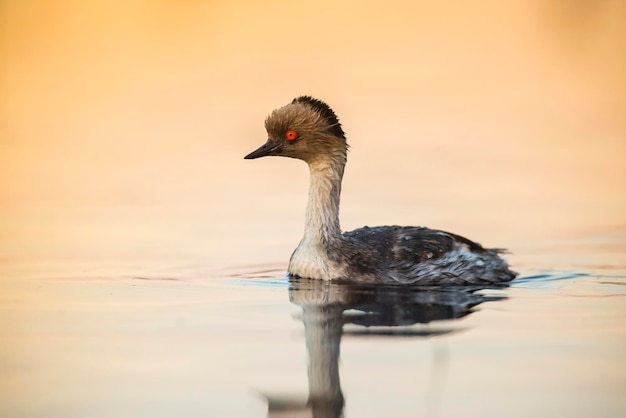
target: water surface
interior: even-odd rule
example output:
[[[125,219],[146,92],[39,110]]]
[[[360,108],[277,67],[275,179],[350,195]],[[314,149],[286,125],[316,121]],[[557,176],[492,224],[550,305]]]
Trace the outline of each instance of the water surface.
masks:
[[[346,417],[411,416],[620,416],[626,407],[623,395],[626,384],[626,325],[626,269],[599,267],[597,272],[577,270],[525,272],[509,286],[498,288],[381,288],[289,280],[283,276],[283,264],[227,268],[210,272],[195,268],[179,274],[125,276],[109,275],[17,279],[8,277],[1,282],[12,290],[3,292],[2,410],[5,416],[49,417],[172,416],[294,416],[308,410],[319,416],[336,416],[342,409]]]

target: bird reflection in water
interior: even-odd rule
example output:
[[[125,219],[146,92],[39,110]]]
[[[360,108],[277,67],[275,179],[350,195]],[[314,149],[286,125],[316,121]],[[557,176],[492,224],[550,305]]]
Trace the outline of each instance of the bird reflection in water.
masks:
[[[267,396],[268,406],[268,418],[289,417],[341,418],[344,407],[344,399],[340,384],[339,367],[340,342],[342,335],[369,337],[377,336],[414,338],[439,336],[451,333],[460,329],[452,323],[435,327],[420,325],[435,321],[461,318],[473,312],[473,308],[483,302],[505,299],[501,296],[485,296],[477,291],[488,288],[463,286],[442,288],[438,287],[376,286],[302,279],[291,279],[289,290],[290,301],[302,308],[302,319],[304,324],[308,364],[309,397],[306,403],[290,398]],[[487,287],[491,289],[507,287],[503,285]]]

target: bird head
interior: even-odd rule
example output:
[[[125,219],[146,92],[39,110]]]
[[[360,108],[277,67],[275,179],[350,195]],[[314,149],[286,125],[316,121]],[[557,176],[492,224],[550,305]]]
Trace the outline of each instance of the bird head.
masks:
[[[341,156],[345,159],[347,146],[344,132],[338,119],[333,111],[326,103],[308,96],[302,96],[295,99],[290,103],[273,111],[266,119],[265,126],[268,136],[267,142],[243,158],[252,159],[268,156],[282,156],[300,159],[310,164],[320,160]]]

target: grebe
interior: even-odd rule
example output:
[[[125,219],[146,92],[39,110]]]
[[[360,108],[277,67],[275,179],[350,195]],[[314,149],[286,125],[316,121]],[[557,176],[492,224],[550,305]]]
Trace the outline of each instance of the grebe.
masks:
[[[243,158],[252,159],[267,156],[283,156],[304,160],[310,168],[310,186],[306,210],[304,236],[291,256],[288,269],[290,275],[302,278],[388,284],[449,285],[466,284],[490,284],[510,281],[516,276],[500,256],[501,249],[485,249],[481,245],[455,234],[423,227],[403,227],[397,226],[365,227],[342,234],[338,217],[342,177],[347,158],[347,143],[343,129],[334,111],[325,103],[309,96],[300,96],[285,106],[273,111],[264,122],[269,137],[267,142]]]

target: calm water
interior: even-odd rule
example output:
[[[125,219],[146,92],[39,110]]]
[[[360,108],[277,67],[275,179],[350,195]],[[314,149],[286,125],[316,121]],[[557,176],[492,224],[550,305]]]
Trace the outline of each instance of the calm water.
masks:
[[[626,270],[622,264],[626,238],[622,233],[577,248],[584,257],[570,257],[572,268],[562,270],[522,268],[521,277],[504,288],[466,289],[373,288],[302,281],[290,283],[284,276],[284,265],[223,266],[219,269],[162,262],[158,270],[155,263],[83,265],[80,274],[70,277],[42,271],[62,271],[58,264],[26,265],[16,260],[4,260],[2,303],[2,415],[9,417],[190,417],[337,416],[342,410],[346,417],[443,417],[472,416],[555,417],[622,416],[626,410]],[[555,246],[549,253],[517,255],[518,264],[538,259],[562,260],[566,255]]]

